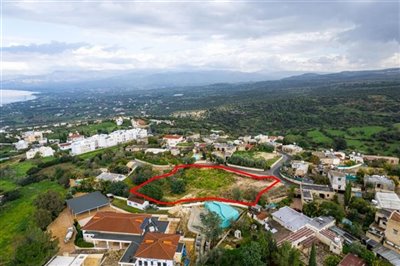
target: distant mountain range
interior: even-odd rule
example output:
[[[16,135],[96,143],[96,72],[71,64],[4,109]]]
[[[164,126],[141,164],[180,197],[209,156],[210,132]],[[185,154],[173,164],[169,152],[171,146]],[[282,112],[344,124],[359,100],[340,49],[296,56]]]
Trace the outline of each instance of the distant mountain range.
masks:
[[[295,72],[251,73],[218,70],[194,71],[168,71],[162,72],[155,70],[133,71],[58,71],[46,75],[5,77],[3,81],[3,88],[12,89],[21,89],[41,91],[52,91],[71,88],[76,89],[113,88],[151,89],[158,88],[165,88],[191,86],[198,86],[221,83],[242,83],[278,80],[285,82],[319,82],[359,80],[396,79],[400,79],[400,68],[391,68],[391,69],[360,71],[347,71],[327,74]]]

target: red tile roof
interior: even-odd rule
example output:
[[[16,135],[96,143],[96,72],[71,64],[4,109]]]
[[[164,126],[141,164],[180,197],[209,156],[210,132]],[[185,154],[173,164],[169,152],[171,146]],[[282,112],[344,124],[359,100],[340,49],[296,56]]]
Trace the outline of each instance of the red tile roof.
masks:
[[[348,253],[338,265],[339,266],[362,266],[366,265],[365,261],[362,259],[351,253]]]
[[[178,135],[166,135],[162,138],[167,139],[179,139],[183,137],[179,135]]]
[[[132,194],[128,197],[128,201],[136,202],[137,203],[142,204],[146,201],[143,199],[139,198],[133,194]]]
[[[301,238],[305,238],[303,241],[306,239],[310,238],[308,237],[313,237],[315,234],[316,233],[312,230],[306,227],[303,227],[297,231],[289,234],[289,235],[278,242],[278,246],[282,244],[286,241],[290,242],[291,243],[300,240]]]
[[[151,215],[143,214],[129,214],[125,213],[105,212],[98,212],[92,218],[82,229],[85,230],[105,232],[123,233],[132,234],[142,234],[142,230],[140,226],[147,217],[151,217]]]
[[[148,232],[144,237],[143,241],[139,246],[134,256],[141,258],[160,259],[169,260],[173,260],[175,254],[179,243],[180,235],[174,234],[152,233]]]

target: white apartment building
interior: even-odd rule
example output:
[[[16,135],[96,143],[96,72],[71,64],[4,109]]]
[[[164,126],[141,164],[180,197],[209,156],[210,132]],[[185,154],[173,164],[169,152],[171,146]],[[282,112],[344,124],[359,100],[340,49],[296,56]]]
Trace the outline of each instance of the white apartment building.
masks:
[[[19,140],[18,142],[14,143],[14,145],[17,150],[21,150],[29,148],[28,147],[28,142],[27,142],[24,140]]]
[[[41,157],[46,157],[53,156],[55,151],[50,147],[47,147],[43,146],[39,148],[33,148],[26,152],[26,158],[29,159],[33,159],[37,153],[39,153]]]
[[[94,151],[96,148],[96,144],[95,139],[89,138],[79,141],[71,143],[71,154],[73,155],[77,155],[92,151]]]
[[[71,154],[76,155],[92,151],[98,148],[105,148],[115,146],[122,143],[128,142],[133,140],[142,139],[147,137],[147,130],[138,128],[133,129],[125,130],[118,130],[113,132],[109,134],[97,134],[83,140],[72,142],[71,147]]]

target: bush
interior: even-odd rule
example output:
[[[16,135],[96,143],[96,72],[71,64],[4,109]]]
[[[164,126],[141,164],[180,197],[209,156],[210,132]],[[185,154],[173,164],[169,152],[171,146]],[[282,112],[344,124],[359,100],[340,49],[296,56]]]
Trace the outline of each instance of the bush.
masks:
[[[180,194],[185,192],[186,190],[186,184],[184,180],[183,179],[173,178],[170,184],[171,190],[171,192],[175,194]]]

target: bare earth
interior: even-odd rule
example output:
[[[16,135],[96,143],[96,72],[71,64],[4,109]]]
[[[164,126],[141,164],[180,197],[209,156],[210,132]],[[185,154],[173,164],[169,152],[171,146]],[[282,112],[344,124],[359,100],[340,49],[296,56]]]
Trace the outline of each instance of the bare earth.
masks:
[[[75,250],[74,242],[75,236],[67,243],[64,243],[64,238],[68,227],[73,226],[74,218],[70,212],[68,208],[65,208],[55,220],[49,225],[47,229],[51,232],[54,238],[58,238],[59,242],[59,247],[60,249],[58,253],[59,255],[63,255],[65,253],[73,253]],[[79,215],[75,218],[78,220],[88,218],[96,214],[96,210],[90,212]],[[100,209],[99,211],[110,211],[117,212],[116,210],[108,206],[107,206]]]

